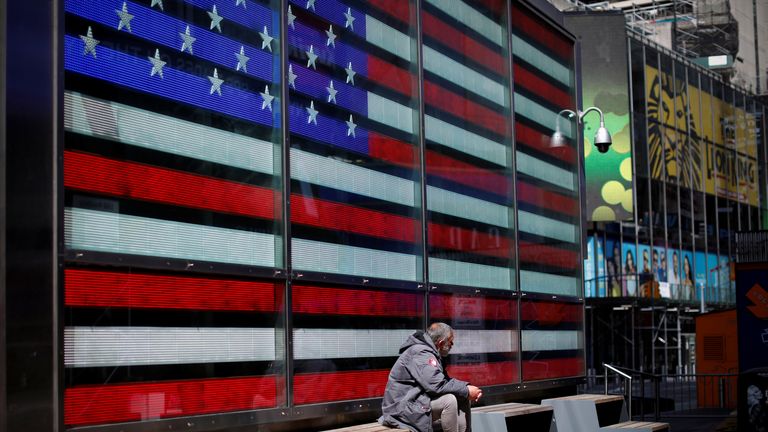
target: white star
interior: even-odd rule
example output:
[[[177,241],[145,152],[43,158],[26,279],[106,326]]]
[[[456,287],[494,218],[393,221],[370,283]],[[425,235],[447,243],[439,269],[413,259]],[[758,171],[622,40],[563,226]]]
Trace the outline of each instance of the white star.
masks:
[[[260,93],[263,99],[262,107],[261,108],[263,111],[266,107],[267,108],[271,111],[272,111],[272,102],[274,98],[274,96],[270,95],[269,89],[266,85],[265,88],[264,92]]]
[[[354,26],[353,21],[354,23],[355,18],[351,13],[351,8],[348,8],[346,13],[344,13],[345,17],[345,28],[350,28],[354,31]]]
[[[325,31],[326,34],[328,39],[326,45],[335,47],[335,40],[337,36],[333,33],[333,29],[331,24],[328,30]]]
[[[250,59],[250,57],[246,56],[244,52],[244,46],[241,45],[240,51],[239,53],[235,53],[235,55],[238,60],[237,67],[236,65],[236,70],[238,71],[242,68],[244,72],[248,73],[247,72],[247,63]]]
[[[266,25],[265,24],[263,32],[260,32],[259,34],[262,40],[262,44],[261,47],[262,49],[266,48],[271,52],[272,52],[271,45],[271,41],[274,39],[268,34],[268,30]]]
[[[86,54],[91,53],[94,58],[96,58],[96,52],[95,47],[101,42],[93,37],[92,30],[89,25],[86,36],[80,35],[80,37],[83,41],[85,45],[84,48],[83,55],[88,55]]]
[[[214,4],[211,12],[207,12],[207,13],[211,19],[210,29],[212,30],[215,26],[220,33],[222,32],[221,27],[221,22],[224,18],[219,15],[218,16],[217,8],[215,4]]]
[[[217,92],[220,97],[222,95],[221,90],[221,86],[224,81],[218,77],[218,73],[216,67],[214,70],[213,76],[208,76],[208,78],[212,85],[210,91],[211,96],[214,92]]]
[[[336,99],[336,95],[338,91],[334,87],[333,81],[331,80],[328,88],[327,86],[326,89],[328,92],[328,102],[331,103],[329,102],[337,103]]]
[[[311,103],[310,107],[307,107],[306,109],[309,115],[307,122],[309,125],[309,123],[313,123],[317,126],[317,121],[316,119],[318,112],[314,107],[314,103],[312,100]]]
[[[247,9],[247,5],[245,1],[246,0],[236,0],[236,6],[239,6],[241,3],[245,9]]]
[[[123,2],[122,10],[115,10],[119,18],[118,30],[120,30],[124,27],[127,28],[129,32],[133,32],[130,25],[130,21],[134,18],[134,15],[128,13],[127,6],[127,2]]]
[[[289,64],[288,73],[288,78],[289,86],[294,87],[292,88],[296,89],[295,82],[297,75],[293,72],[292,65],[293,64]]]
[[[159,49],[156,50],[154,57],[148,56],[149,61],[152,63],[152,68],[150,76],[154,76],[155,74],[159,75],[162,80],[163,76],[163,68],[166,64],[166,62],[160,59]]]
[[[193,54],[193,44],[196,40],[196,38],[190,35],[190,29],[189,25],[187,25],[184,33],[179,33],[183,41],[182,47],[181,48],[181,52],[184,52],[186,50],[191,54]]]
[[[314,52],[313,45],[310,45],[310,47],[309,51],[305,51],[308,57],[307,67],[311,67],[316,70],[316,66],[315,62],[317,58],[317,56]]]
[[[294,22],[296,18],[296,17],[292,12],[290,4],[288,7],[287,17],[288,19],[288,25],[293,29],[295,29]]]
[[[157,6],[158,4],[161,10],[164,10],[162,0],[152,0],[151,3],[151,7]]]
[[[348,127],[347,136],[351,136],[350,135],[354,138],[356,137],[355,132],[355,130],[357,126],[354,122],[351,114],[349,118],[349,119],[346,123]]]
[[[353,63],[349,62],[348,66],[345,70],[347,74],[346,83],[350,83],[350,81],[352,85],[355,85],[354,81],[354,77],[356,73],[352,68],[352,64]]]
[[[311,8],[314,12],[315,10],[315,0],[307,0],[306,9],[310,9]]]

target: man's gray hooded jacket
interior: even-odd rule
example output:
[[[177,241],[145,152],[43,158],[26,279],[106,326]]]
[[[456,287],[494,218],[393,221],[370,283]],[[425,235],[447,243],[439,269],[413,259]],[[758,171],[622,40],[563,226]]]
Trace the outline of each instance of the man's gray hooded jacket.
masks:
[[[444,370],[438,350],[428,335],[422,331],[416,331],[400,348],[400,355],[389,375],[382,404],[383,416],[378,420],[381,424],[393,427],[404,428],[419,432],[432,432],[431,401],[446,394],[453,394],[459,397],[468,398],[467,382],[448,377]]]

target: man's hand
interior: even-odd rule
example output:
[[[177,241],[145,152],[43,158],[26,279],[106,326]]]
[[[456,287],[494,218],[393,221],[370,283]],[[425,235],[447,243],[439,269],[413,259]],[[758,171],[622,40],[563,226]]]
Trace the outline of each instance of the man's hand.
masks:
[[[468,399],[472,402],[477,402],[480,398],[482,395],[482,390],[479,388],[475,386],[467,384],[468,392],[469,392]]]

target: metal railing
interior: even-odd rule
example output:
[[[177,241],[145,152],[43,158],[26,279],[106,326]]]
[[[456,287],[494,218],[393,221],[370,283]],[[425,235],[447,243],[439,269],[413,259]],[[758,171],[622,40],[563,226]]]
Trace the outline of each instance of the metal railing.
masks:
[[[580,390],[586,393],[620,394],[625,396],[630,416],[642,420],[648,418],[657,421],[664,417],[727,417],[730,411],[736,409],[738,374],[734,373],[712,374],[685,374],[671,375],[655,374],[604,364],[604,373],[587,376],[587,382]],[[617,373],[612,381],[608,370]]]

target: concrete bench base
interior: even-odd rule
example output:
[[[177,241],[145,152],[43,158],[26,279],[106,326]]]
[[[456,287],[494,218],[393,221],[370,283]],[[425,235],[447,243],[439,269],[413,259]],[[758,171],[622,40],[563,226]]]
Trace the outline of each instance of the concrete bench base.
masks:
[[[540,431],[544,432],[548,431],[551,423],[552,413],[552,407],[539,405],[519,403],[507,403],[474,408],[472,409],[472,426],[473,432],[503,432],[523,430],[528,431]]]

